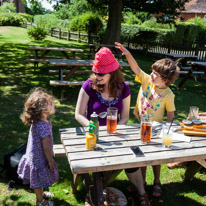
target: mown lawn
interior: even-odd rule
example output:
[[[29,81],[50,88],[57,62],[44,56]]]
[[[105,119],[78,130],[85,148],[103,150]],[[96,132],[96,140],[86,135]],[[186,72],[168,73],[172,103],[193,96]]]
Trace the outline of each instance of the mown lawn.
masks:
[[[29,58],[30,52],[26,49],[31,45],[62,47],[71,47],[84,49],[88,53],[89,49],[87,45],[82,43],[70,42],[49,37],[44,42],[35,42],[30,40],[26,33],[26,29],[14,27],[0,27],[0,100],[0,163],[3,163],[3,156],[12,151],[27,140],[28,131],[29,127],[23,125],[19,118],[23,108],[24,100],[32,87],[40,86],[52,91],[54,96],[58,99],[60,98],[60,88],[49,86],[49,80],[53,79],[57,79],[57,76],[48,74],[49,65],[40,64],[38,68],[34,73],[33,64],[25,62],[25,59]],[[198,173],[192,181],[183,183],[182,179],[185,169],[180,169],[168,170],[166,165],[162,165],[161,179],[164,195],[160,198],[156,199],[151,197],[151,193],[153,178],[151,166],[147,170],[147,181],[148,185],[147,189],[152,205],[179,206],[185,205],[190,206],[194,206],[206,205],[206,194],[205,190],[206,186],[206,172]],[[176,91],[176,85],[179,81],[178,79],[175,84],[171,86],[176,96],[175,102],[176,106],[176,115],[175,120],[181,120],[187,117],[189,106],[194,105],[198,106],[202,112],[206,111],[205,107],[206,97],[206,83],[195,82],[189,79],[180,91]],[[85,190],[83,184],[79,186],[77,194],[72,194],[71,187],[72,175],[66,158],[55,158],[59,166],[60,176],[60,180],[48,190],[54,192],[55,196],[54,200],[57,205],[66,206],[71,205],[76,206],[80,206],[84,205]],[[51,119],[53,125],[54,143],[60,143],[58,128],[72,127],[79,126],[74,117],[75,106],[80,86],[72,86],[66,88],[65,93],[66,100],[57,104],[56,113]],[[32,190],[27,186],[18,185],[10,192],[7,190],[8,186],[8,181],[5,177],[4,172],[0,176],[0,205],[16,206],[35,205],[35,196]],[[126,188],[129,184],[126,176],[123,171],[111,185],[123,191],[129,197]],[[149,56],[144,56],[136,53],[135,57],[142,69],[148,72],[152,71],[150,70],[153,58]],[[135,123],[136,121],[132,113],[139,88],[139,86],[136,82],[135,85],[130,87],[132,96],[131,107],[131,113],[129,123]],[[126,80],[134,80],[134,76],[128,67],[124,71]],[[80,77],[75,75],[73,78],[77,80],[86,79],[87,76]],[[87,58],[83,54],[80,58]]]

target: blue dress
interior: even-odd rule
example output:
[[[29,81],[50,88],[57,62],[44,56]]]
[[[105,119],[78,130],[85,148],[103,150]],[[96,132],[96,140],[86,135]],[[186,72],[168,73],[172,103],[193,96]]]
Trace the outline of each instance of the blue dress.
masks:
[[[44,153],[44,152],[41,139],[46,137],[49,136],[50,146],[53,152],[53,143],[52,126],[51,122],[47,122],[41,120],[31,125],[30,129],[29,134],[26,152],[22,157],[19,164],[17,172],[19,176],[19,178],[23,179],[23,184],[30,184],[30,187],[34,189],[48,187],[52,185],[53,183],[57,182],[59,178],[58,169],[58,168],[55,162],[54,163],[55,165],[53,170],[51,171],[49,168],[48,162]]]

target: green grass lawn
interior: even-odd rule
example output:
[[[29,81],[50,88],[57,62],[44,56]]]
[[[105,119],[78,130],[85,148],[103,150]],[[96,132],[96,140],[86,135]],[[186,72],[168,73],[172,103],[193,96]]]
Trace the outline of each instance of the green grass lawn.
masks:
[[[19,118],[23,110],[23,105],[26,97],[31,88],[38,86],[43,87],[52,92],[56,99],[60,98],[60,87],[53,87],[49,85],[49,80],[58,78],[58,75],[49,75],[48,71],[50,66],[41,63],[34,73],[33,63],[25,63],[25,59],[29,58],[30,52],[26,48],[33,45],[57,47],[70,47],[83,49],[88,53],[89,47],[85,44],[60,40],[56,38],[48,37],[42,42],[31,41],[27,36],[26,29],[14,27],[0,27],[0,100],[0,162],[3,163],[3,156],[12,151],[27,140],[29,127],[23,125]],[[151,193],[153,180],[152,169],[148,166],[147,175],[147,181],[148,185],[147,190],[153,206],[163,205],[168,206],[180,206],[185,205],[190,206],[194,206],[206,205],[206,195],[205,191],[206,185],[206,173],[198,173],[192,181],[182,183],[182,179],[185,169],[180,169],[168,170],[166,165],[162,165],[161,178],[163,191],[164,193],[162,197],[157,199],[151,197]],[[205,106],[206,94],[206,83],[202,83],[191,80],[187,81],[180,91],[176,90],[176,84],[181,80],[177,80],[171,87],[175,94],[176,113],[175,120],[181,120],[186,118],[189,110],[189,106],[194,105],[198,106],[202,112],[206,110]],[[55,158],[59,166],[60,180],[48,190],[54,192],[56,205],[66,206],[73,205],[83,206],[85,194],[84,184],[80,185],[76,194],[72,194],[71,187],[72,175],[66,158]],[[75,121],[74,114],[78,93],[81,86],[70,86],[65,89],[65,101],[57,103],[56,114],[51,119],[53,125],[54,143],[60,143],[60,138],[58,132],[59,128],[74,127],[80,125]],[[3,174],[0,174],[0,205],[16,206],[35,205],[35,196],[32,190],[27,186],[18,185],[10,192],[7,190],[8,186],[8,181]],[[140,55],[136,52],[135,57],[141,68],[147,72],[151,72],[152,57]],[[126,188],[129,184],[126,176],[123,171],[111,185],[123,191],[129,197]],[[134,108],[139,86],[136,82],[134,86],[130,86],[132,99],[129,123],[137,123],[132,113]],[[130,69],[128,68],[124,70],[126,80],[134,80],[134,76]],[[80,77],[75,75],[72,79],[81,80],[86,80],[87,76]],[[80,58],[87,58],[83,54]]]

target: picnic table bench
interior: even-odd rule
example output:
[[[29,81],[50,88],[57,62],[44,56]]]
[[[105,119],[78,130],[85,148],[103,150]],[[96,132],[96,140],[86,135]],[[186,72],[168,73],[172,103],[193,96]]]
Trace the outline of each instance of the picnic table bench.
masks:
[[[191,63],[191,67],[188,68],[186,72],[185,70],[185,75],[182,79],[180,83],[178,85],[178,89],[180,89],[186,81],[192,77],[192,75],[194,75],[195,74],[200,76],[201,75],[204,77],[202,78],[198,78],[198,80],[195,76],[195,80],[202,81],[206,81],[206,62],[205,62],[191,61],[193,62],[189,62]],[[183,71],[180,71],[180,73],[183,73]]]
[[[59,59],[63,58],[68,59],[76,59],[76,53],[80,53],[84,51],[81,49],[72,48],[68,48],[50,47],[45,47],[33,46],[29,46],[28,49],[32,51],[34,51],[34,55],[31,55],[35,58],[26,59],[26,61],[35,63],[34,64],[34,68],[36,68],[38,67],[38,63],[49,63],[49,59],[47,58]],[[53,51],[61,52],[59,53],[63,54],[63,56],[48,56],[48,53]],[[67,52],[69,52],[73,55],[71,57]],[[40,53],[41,51],[41,55]]]

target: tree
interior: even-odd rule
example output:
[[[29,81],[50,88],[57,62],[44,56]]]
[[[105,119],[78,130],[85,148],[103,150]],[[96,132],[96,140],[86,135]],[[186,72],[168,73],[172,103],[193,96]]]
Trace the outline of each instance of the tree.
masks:
[[[153,14],[163,13],[163,17],[166,15],[172,19],[174,20],[176,15],[178,14],[178,10],[180,11],[184,9],[184,6],[186,2],[191,1],[189,0],[147,0],[149,1],[141,0],[87,0],[88,2],[97,8],[105,8],[105,6],[107,6],[109,11],[109,17],[105,36],[103,40],[103,43],[113,44],[116,41],[120,41],[121,21],[122,16],[122,12],[123,10],[130,11],[144,11]]]

